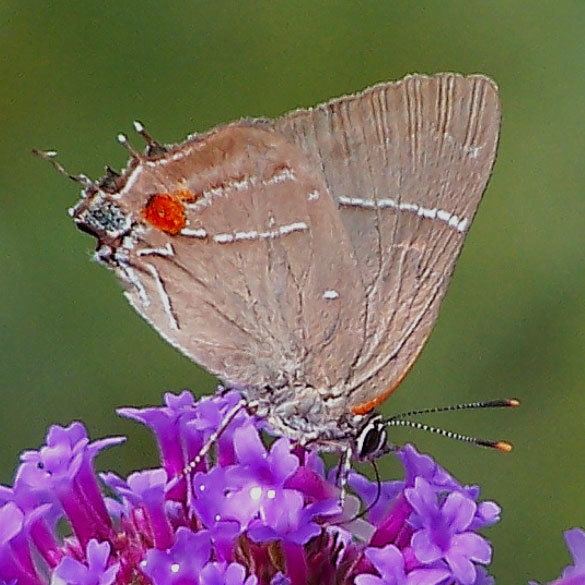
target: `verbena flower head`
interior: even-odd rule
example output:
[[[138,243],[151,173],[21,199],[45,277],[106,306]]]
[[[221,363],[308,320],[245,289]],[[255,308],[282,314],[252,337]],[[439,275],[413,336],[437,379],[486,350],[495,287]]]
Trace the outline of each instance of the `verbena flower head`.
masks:
[[[575,528],[565,532],[565,540],[573,560],[573,564],[566,568],[560,578],[553,581],[548,585],[585,585],[585,531],[579,528]],[[532,581],[531,585],[539,585]]]
[[[319,455],[293,445],[285,438],[271,439],[266,433],[262,422],[241,411],[190,477],[170,483],[197,453],[240,397],[236,391],[220,392],[197,402],[189,392],[166,395],[164,407],[120,409],[119,414],[143,423],[153,431],[160,449],[161,467],[141,470],[124,478],[112,473],[96,474],[93,461],[102,450],[123,442],[122,437],[91,441],[82,423],[51,427],[44,447],[23,453],[12,487],[0,487],[0,584],[37,585],[346,585],[493,585],[484,567],[491,562],[491,545],[477,531],[499,521],[499,507],[492,502],[479,502],[479,488],[461,485],[428,456],[420,454],[409,444],[395,452],[405,469],[403,478],[378,484],[353,471],[349,479],[352,493],[342,511],[334,471],[328,471]],[[370,507],[364,518],[354,519],[360,508]]]

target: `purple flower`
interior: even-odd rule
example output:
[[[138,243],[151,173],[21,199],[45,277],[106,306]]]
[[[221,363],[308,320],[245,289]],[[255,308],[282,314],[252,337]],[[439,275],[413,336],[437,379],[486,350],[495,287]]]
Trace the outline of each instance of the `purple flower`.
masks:
[[[425,479],[430,485],[438,489],[460,490],[462,486],[451,475],[432,459],[429,455],[421,454],[411,445],[406,444],[397,454],[400,461],[401,461],[405,471],[404,483],[405,487],[413,487],[416,478],[421,477]]]
[[[209,534],[204,531],[195,533],[185,527],[181,527],[176,531],[175,542],[172,547],[165,551],[153,549],[147,551],[145,561],[140,565],[144,574],[151,578],[153,583],[157,585],[183,585],[199,583],[199,576],[204,566],[210,561],[212,550],[212,543]]]
[[[199,577],[199,581],[201,585],[256,585],[258,581],[257,577],[253,575],[246,577],[246,568],[237,563],[225,563],[209,562],[202,570]]]
[[[159,549],[165,549],[171,546],[173,542],[173,532],[171,524],[167,516],[165,494],[165,489],[168,479],[164,468],[133,473],[129,476],[127,482],[127,488],[119,485],[118,494],[126,497],[136,509],[141,508],[144,513],[152,532],[154,546]]]
[[[479,486],[463,486],[428,455],[418,453],[413,446],[407,444],[396,453],[402,463],[405,471],[404,487],[413,487],[415,479],[419,477],[424,478],[437,492],[446,491],[461,491],[469,495],[472,499],[477,500],[479,493]]]
[[[22,464],[17,471],[16,484],[19,489],[37,493],[39,498],[49,501],[58,502],[68,516],[72,527],[81,545],[85,547],[93,535],[103,540],[109,537],[112,529],[110,518],[93,469],[93,460],[101,450],[119,444],[126,439],[118,437],[100,440],[90,443],[84,426],[77,422],[67,427],[53,426],[49,429],[46,445],[37,451],[25,451],[21,457]]]
[[[473,500],[459,491],[452,491],[441,503],[431,485],[422,477],[417,477],[414,483],[414,488],[405,489],[405,496],[417,516],[416,523],[422,527],[413,534],[411,545],[415,556],[420,563],[429,564],[444,560],[447,564],[454,579],[464,585],[473,585],[477,576],[475,563],[489,564],[491,560],[491,547],[484,538],[470,529],[478,507]]]
[[[287,481],[293,478],[300,466],[298,457],[292,453],[289,441],[283,438],[276,441],[269,451],[265,448],[256,429],[250,425],[236,429],[233,440],[237,464],[222,468],[217,468],[209,473],[197,475],[194,480],[195,497],[193,505],[199,512],[204,524],[210,529],[219,523],[232,522],[237,523],[240,532],[247,530],[250,537],[256,541],[276,540],[280,538],[301,544],[320,533],[321,527],[314,521],[316,517],[339,513],[336,496],[318,503],[307,504],[305,496],[302,492],[302,485],[293,490],[287,486]]]
[[[407,576],[405,569],[405,560],[401,551],[395,545],[387,545],[386,547],[377,549],[371,548],[366,551],[366,556],[372,563],[381,576],[365,574],[357,576],[355,580],[356,585],[437,585],[446,581],[450,576],[450,572],[443,568],[434,568],[417,569],[410,571]]]
[[[372,481],[365,477],[352,471],[349,478],[349,484],[353,491],[360,496],[366,506],[371,507],[367,515],[368,519],[374,524],[378,524],[382,518],[387,517],[389,509],[395,501],[397,496],[402,492],[406,484],[402,481],[394,481],[382,482],[379,487],[376,481]]]
[[[491,578],[480,565],[490,563],[491,548],[475,530],[498,522],[500,510],[494,502],[478,502],[479,489],[462,486],[429,457],[408,446],[395,452],[405,468],[405,476],[379,485],[356,473],[350,474],[351,493],[342,511],[333,470],[327,470],[320,456],[279,437],[266,446],[264,423],[242,410],[186,479],[180,474],[242,397],[237,392],[220,390],[217,395],[196,401],[190,393],[166,394],[163,407],[120,409],[122,415],[147,425],[157,437],[162,467],[137,471],[124,478],[112,472],[96,474],[93,464],[100,451],[123,441],[122,437],[91,442],[82,423],[50,428],[45,447],[23,453],[13,487],[0,486],[0,585],[303,585],[310,583],[329,585],[492,585]],[[364,518],[354,517],[365,506],[372,506]],[[576,559],[573,571],[579,573],[582,567]],[[571,538],[569,545],[576,549],[579,541]]]
[[[108,542],[99,543],[93,539],[88,542],[86,553],[86,563],[83,563],[71,557],[64,557],[54,571],[54,576],[69,585],[111,585],[115,582],[116,575],[119,569],[119,563],[109,563],[111,548]]]
[[[302,494],[294,493],[273,499],[271,508],[264,517],[260,517],[251,523],[248,533],[251,539],[257,542],[280,540],[300,545],[304,544],[321,533],[323,524],[318,522],[318,518],[324,518],[338,514],[341,510],[337,501],[329,500],[311,504],[304,503]]]
[[[579,528],[575,528],[565,532],[565,540],[573,560],[573,565],[564,570],[562,580],[558,584],[568,585],[573,582],[578,583],[577,578],[581,578],[585,583],[585,531]]]
[[[495,585],[495,580],[493,576],[489,575],[484,567],[478,566],[476,571],[477,573],[476,582],[475,580],[474,585]]]
[[[203,398],[195,407],[195,400],[190,392],[184,391],[177,396],[167,392],[164,397],[165,407],[131,408],[118,408],[118,414],[145,424],[154,432],[158,444],[163,466],[170,477],[180,473],[186,463],[196,456],[207,438],[218,426],[226,412],[236,404],[241,397],[237,392],[232,391],[224,393],[222,387],[215,396]],[[252,419],[243,411],[218,442],[219,460],[223,465],[232,458],[233,450],[230,439],[235,429]],[[205,470],[205,460],[196,469]]]
[[[548,585],[585,585],[585,530],[578,528],[574,528],[565,532],[565,541],[573,559],[573,564],[565,569],[561,577],[553,581]],[[538,585],[534,582],[531,582],[531,585]]]

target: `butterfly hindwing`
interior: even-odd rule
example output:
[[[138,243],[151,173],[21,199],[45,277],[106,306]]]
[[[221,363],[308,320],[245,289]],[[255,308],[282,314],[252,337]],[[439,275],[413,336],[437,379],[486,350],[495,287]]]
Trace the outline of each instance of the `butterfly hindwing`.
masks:
[[[365,412],[377,404],[396,387],[417,357],[433,327],[454,266],[490,175],[496,152],[500,120],[497,89],[491,80],[482,76],[461,77],[450,73],[431,77],[414,75],[398,82],[379,85],[356,95],[335,100],[312,109],[293,112],[276,121],[274,127],[302,149],[316,168],[320,168],[330,193],[337,203],[344,225],[351,240],[365,288],[364,327],[355,343],[360,345],[347,388],[350,406],[357,412]]]

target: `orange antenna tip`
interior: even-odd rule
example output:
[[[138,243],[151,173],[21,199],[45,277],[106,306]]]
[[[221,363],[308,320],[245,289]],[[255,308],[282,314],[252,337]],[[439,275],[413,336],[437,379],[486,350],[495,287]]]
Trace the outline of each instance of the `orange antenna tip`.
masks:
[[[521,404],[519,400],[517,399],[509,399],[507,402],[509,407],[519,407]]]
[[[511,452],[513,449],[513,445],[510,443],[506,441],[499,441],[494,444],[494,448],[500,451],[500,452],[507,453]]]

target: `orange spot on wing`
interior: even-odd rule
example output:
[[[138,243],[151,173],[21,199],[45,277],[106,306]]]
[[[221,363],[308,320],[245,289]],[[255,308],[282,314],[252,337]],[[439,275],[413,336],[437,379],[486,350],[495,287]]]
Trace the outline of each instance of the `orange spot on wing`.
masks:
[[[177,194],[185,192],[181,191],[176,193],[165,193],[152,195],[143,210],[143,216],[146,221],[158,229],[171,235],[176,235],[186,226],[186,218],[183,204],[184,198]]]
[[[159,193],[151,196],[143,210],[143,218],[149,223],[158,229],[171,235],[176,235],[186,226],[186,219],[184,207],[184,203],[192,203],[201,197],[201,194],[196,194],[187,189],[182,189],[168,193]]]

